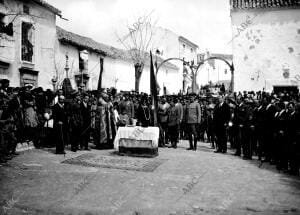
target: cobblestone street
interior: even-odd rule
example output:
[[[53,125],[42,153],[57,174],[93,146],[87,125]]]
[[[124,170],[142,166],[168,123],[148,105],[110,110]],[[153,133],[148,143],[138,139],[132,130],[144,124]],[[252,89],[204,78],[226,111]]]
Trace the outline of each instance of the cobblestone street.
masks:
[[[177,149],[165,148],[159,149],[159,156],[155,158],[135,158],[149,160],[159,160],[163,161],[154,171],[150,172],[86,166],[60,163],[65,160],[89,153],[99,156],[112,156],[110,151],[106,150],[102,151],[97,150],[73,152],[67,151],[66,156],[53,154],[52,150],[40,150],[34,149],[23,153],[0,167],[0,189],[1,214],[94,214],[124,214],[133,215],[160,214],[164,215],[187,214],[293,214],[300,214],[300,179],[277,171],[275,167],[265,163],[259,168],[259,163],[256,159],[249,161],[231,155],[232,151],[227,154],[214,154],[208,143],[201,143],[198,151],[186,151],[188,144],[182,141]],[[134,165],[133,158],[119,156],[129,165]]]

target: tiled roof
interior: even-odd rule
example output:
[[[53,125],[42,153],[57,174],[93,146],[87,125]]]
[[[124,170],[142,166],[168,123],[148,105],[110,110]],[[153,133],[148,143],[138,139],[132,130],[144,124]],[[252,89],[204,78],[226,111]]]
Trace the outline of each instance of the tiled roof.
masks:
[[[46,2],[47,1],[41,0],[31,0],[34,2],[46,8],[54,13],[58,15],[61,15],[61,11],[55,7]],[[29,0],[24,0],[27,1]]]
[[[74,46],[101,54],[106,55],[111,55],[110,50],[109,52],[109,47],[103,44],[101,44],[97,42],[90,38],[79,35],[65,30],[57,26],[57,37],[60,42],[69,44]]]
[[[97,42],[91,38],[82,36],[65,30],[57,26],[57,37],[60,42],[67,44],[69,44],[82,49],[86,49],[90,51],[98,53],[116,59],[120,59],[126,61],[132,61],[131,58],[130,51],[128,51],[120,49],[104,44]],[[179,68],[175,65],[167,62],[165,65],[166,66],[173,69],[177,69]],[[146,61],[146,65],[149,65],[148,60],[150,63],[150,58],[148,53],[146,53],[147,60]],[[160,62],[164,60],[158,57],[158,62]]]
[[[190,45],[196,47],[194,48],[198,48],[198,45],[192,42],[186,38],[182,36],[178,36],[180,37],[178,38],[180,42],[181,41],[187,43]]]
[[[270,8],[276,8],[295,7],[300,7],[300,0],[230,0],[230,3],[231,9],[251,9]]]

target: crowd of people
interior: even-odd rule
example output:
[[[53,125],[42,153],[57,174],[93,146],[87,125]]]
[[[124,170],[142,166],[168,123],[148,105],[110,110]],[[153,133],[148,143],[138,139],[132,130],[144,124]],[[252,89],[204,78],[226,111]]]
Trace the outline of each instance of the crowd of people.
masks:
[[[234,151],[236,156],[241,156],[245,159],[252,159],[253,156],[257,156],[259,160],[275,164],[278,169],[294,174],[299,175],[300,155],[300,98],[298,93],[281,93],[251,92],[235,93],[228,95],[222,90],[219,95],[212,95],[208,94],[200,95],[195,94],[162,96],[158,98],[157,117],[157,122],[160,129],[160,135],[159,146],[177,148],[180,139],[186,139],[190,142],[188,150],[197,150],[197,141],[204,141],[209,142],[216,153],[227,153],[227,142]],[[113,143],[118,127],[123,126],[153,126],[157,124],[151,97],[146,94],[131,92],[118,92],[113,88],[100,91],[73,91],[68,97],[62,89],[54,93],[50,90],[45,91],[41,88],[34,88],[30,85],[20,88],[12,88],[3,83],[0,87],[0,162],[5,162],[16,154],[17,143],[32,142],[36,148],[45,147],[56,147],[56,154],[64,154],[68,145],[72,151],[83,150],[90,150],[90,141],[98,149],[113,149]]]

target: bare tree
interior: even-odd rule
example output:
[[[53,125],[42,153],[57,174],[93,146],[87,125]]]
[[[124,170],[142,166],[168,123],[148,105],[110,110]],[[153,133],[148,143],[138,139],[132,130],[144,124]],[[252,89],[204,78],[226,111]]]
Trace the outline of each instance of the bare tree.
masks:
[[[135,72],[135,91],[139,93],[139,86],[141,77],[144,67],[146,59],[150,56],[146,53],[149,49],[154,32],[154,28],[155,24],[151,17],[153,10],[150,14],[139,17],[136,21],[131,24],[127,24],[127,29],[128,33],[125,36],[121,37],[117,34],[118,41],[124,46],[130,56],[130,57],[134,64]]]

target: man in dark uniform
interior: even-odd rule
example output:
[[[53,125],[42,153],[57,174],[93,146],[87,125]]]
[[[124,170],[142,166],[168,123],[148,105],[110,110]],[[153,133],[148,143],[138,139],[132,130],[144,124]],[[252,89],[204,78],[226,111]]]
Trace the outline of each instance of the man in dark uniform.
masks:
[[[228,123],[230,119],[230,108],[228,104],[224,102],[224,96],[220,95],[219,98],[219,103],[216,107],[214,111],[214,120],[216,136],[217,140],[216,139],[217,150],[214,152],[218,153],[223,152],[221,153],[226,153],[227,151],[227,143],[226,130]]]
[[[258,107],[254,113],[255,122],[256,132],[258,144],[257,151],[259,160],[262,160],[262,157],[265,156],[265,146],[266,142],[265,137],[266,137],[265,133],[266,123],[266,116],[265,112],[266,110],[267,102],[264,98],[260,103]]]
[[[234,120],[237,127],[237,133],[236,150],[235,155],[238,156],[240,156],[241,155],[242,147],[246,140],[245,132],[246,130],[246,117],[247,119],[246,110],[246,106],[243,98],[242,98],[238,100],[238,106],[236,107],[235,116],[235,120]]]
[[[83,99],[80,106],[81,108],[81,112],[83,123],[82,122],[81,137],[81,149],[88,150],[89,150],[88,144],[90,136],[91,115],[91,111],[90,113],[91,108],[89,104],[88,105],[89,97],[88,95],[84,95]]]
[[[288,138],[287,133],[288,123],[287,125],[289,115],[288,108],[288,104],[281,101],[279,104],[279,108],[274,117],[275,135],[276,138],[274,142],[275,144],[274,157],[277,169],[282,170],[287,170],[288,168],[288,150],[287,152],[288,146]]]
[[[179,109],[175,106],[175,104],[177,101],[177,99],[173,98],[175,99],[170,100],[170,107],[168,110],[168,126],[169,138],[171,143],[171,147],[176,148],[177,148],[177,144],[179,132],[178,127],[179,129],[180,117],[181,117],[180,114],[181,114]]]
[[[253,108],[253,103],[254,103],[252,99],[248,98],[245,102],[246,102],[246,108],[245,106],[246,113],[246,117],[244,134],[243,139],[243,159],[252,159],[253,152],[253,148],[254,148],[256,144],[255,133],[255,128],[253,112],[254,106]]]
[[[53,106],[52,114],[54,123],[54,129],[56,140],[56,154],[65,154],[64,148],[67,140],[67,116],[65,110],[64,102],[65,100],[64,96],[60,95],[58,98],[58,102]]]
[[[267,97],[268,104],[265,111],[266,122],[265,133],[265,150],[264,148],[265,154],[265,160],[263,161],[270,161],[273,165],[274,163],[274,118],[276,111],[274,104],[275,100],[270,97]]]
[[[80,148],[78,148],[81,140],[81,133],[82,131],[83,121],[81,113],[81,99],[80,95],[76,93],[76,94],[72,95],[75,97],[72,102],[70,108],[70,120],[71,138],[71,149],[74,153],[75,152]]]
[[[299,125],[300,117],[300,112],[295,109],[295,105],[292,101],[291,103],[290,101],[289,106],[288,128],[288,142],[289,146],[288,151],[288,158],[290,169],[289,168],[289,173],[293,175],[299,175],[300,159],[300,123]]]

